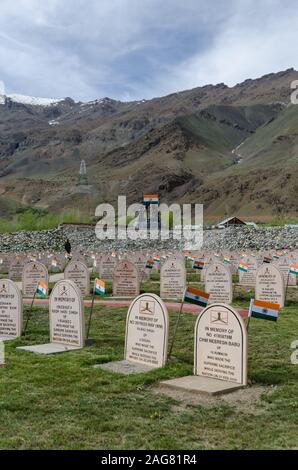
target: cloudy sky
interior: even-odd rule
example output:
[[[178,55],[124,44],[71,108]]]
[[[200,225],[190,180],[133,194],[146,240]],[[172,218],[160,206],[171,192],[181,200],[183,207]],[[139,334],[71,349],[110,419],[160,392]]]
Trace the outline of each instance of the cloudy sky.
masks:
[[[106,96],[123,100],[147,98],[210,83],[224,82],[229,85],[233,85],[247,78],[252,78],[291,67],[298,68],[297,40],[298,22],[298,8],[296,0],[97,0],[0,0],[0,79],[5,83],[6,93],[18,93],[36,96],[61,98],[69,95],[77,100],[89,100]]]

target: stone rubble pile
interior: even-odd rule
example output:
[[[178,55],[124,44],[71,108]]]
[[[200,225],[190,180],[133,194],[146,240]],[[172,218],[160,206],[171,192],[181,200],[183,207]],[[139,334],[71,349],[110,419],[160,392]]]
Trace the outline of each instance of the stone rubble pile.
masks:
[[[74,250],[83,252],[87,250],[137,250],[141,249],[156,250],[171,250],[184,249],[184,245],[182,241],[172,239],[163,241],[157,240],[107,240],[103,241],[96,238],[94,227],[86,226],[82,226],[62,225],[56,229],[40,231],[22,231],[14,233],[8,233],[0,234],[0,252],[46,251],[51,250],[63,251],[65,242],[68,237]],[[298,246],[298,226],[294,226],[254,228],[240,226],[242,227],[232,227],[220,230],[204,230],[204,249],[213,251],[222,250],[232,251],[249,249],[254,250],[281,249],[296,249]]]

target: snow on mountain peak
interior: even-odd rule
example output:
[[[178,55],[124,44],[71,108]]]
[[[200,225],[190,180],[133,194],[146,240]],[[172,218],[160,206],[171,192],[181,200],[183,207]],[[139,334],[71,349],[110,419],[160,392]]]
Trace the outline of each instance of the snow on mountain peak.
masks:
[[[63,99],[59,99],[43,98],[27,96],[19,94],[8,94],[10,95],[5,95],[9,98],[14,102],[30,105],[46,106],[50,106],[58,103],[59,102],[63,101]]]

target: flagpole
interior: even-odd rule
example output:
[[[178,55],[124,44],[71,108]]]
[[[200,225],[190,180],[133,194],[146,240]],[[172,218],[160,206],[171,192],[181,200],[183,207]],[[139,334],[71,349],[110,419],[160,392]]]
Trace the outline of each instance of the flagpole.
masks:
[[[286,302],[288,290],[289,280],[290,273],[290,269],[289,269],[287,277],[287,279],[285,291],[285,296],[284,303],[286,307]]]
[[[91,323],[93,312],[95,296],[95,284],[94,282],[93,289],[93,295],[92,297],[91,308],[88,323],[87,329],[86,340],[90,339],[89,338],[89,335],[90,331]]]
[[[253,299],[251,299],[250,302],[249,311],[249,315],[246,327],[247,327],[247,332],[248,334],[249,327],[251,316],[250,312],[251,312],[252,303]]]
[[[168,359],[170,358],[172,351],[173,347],[177,332],[179,323],[180,323],[180,319],[184,303],[185,293],[186,291],[186,287],[184,291],[183,297],[177,319],[174,331],[170,348],[168,354]]]
[[[25,335],[27,328],[29,320],[31,316],[33,306],[36,295],[36,288],[34,294],[31,304],[30,309],[27,316],[26,321],[25,327],[23,331],[22,335]]]

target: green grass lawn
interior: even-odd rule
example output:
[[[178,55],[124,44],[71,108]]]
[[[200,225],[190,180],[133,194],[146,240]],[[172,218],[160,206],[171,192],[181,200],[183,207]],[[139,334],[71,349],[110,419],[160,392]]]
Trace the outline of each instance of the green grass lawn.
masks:
[[[298,338],[298,290],[291,289],[288,308],[283,309],[279,321],[275,323],[252,319],[249,328],[249,390],[263,386],[264,391],[253,406],[242,409],[235,403],[229,403],[217,398],[206,404],[188,402],[156,392],[155,388],[160,380],[192,374],[195,315],[183,314],[173,353],[178,361],[170,363],[163,369],[133,376],[123,376],[91,367],[95,364],[123,358],[126,308],[96,307],[91,333],[95,341],[94,345],[79,351],[49,356],[38,356],[28,352],[15,350],[16,346],[48,342],[48,309],[34,308],[34,315],[24,338],[6,343],[6,366],[0,370],[0,449],[222,449],[289,449],[298,447],[298,366],[290,363],[290,343]],[[237,292],[235,306],[247,307],[250,295],[246,290]],[[170,311],[170,339],[172,334],[177,314]],[[86,308],[86,318],[89,312]]]

